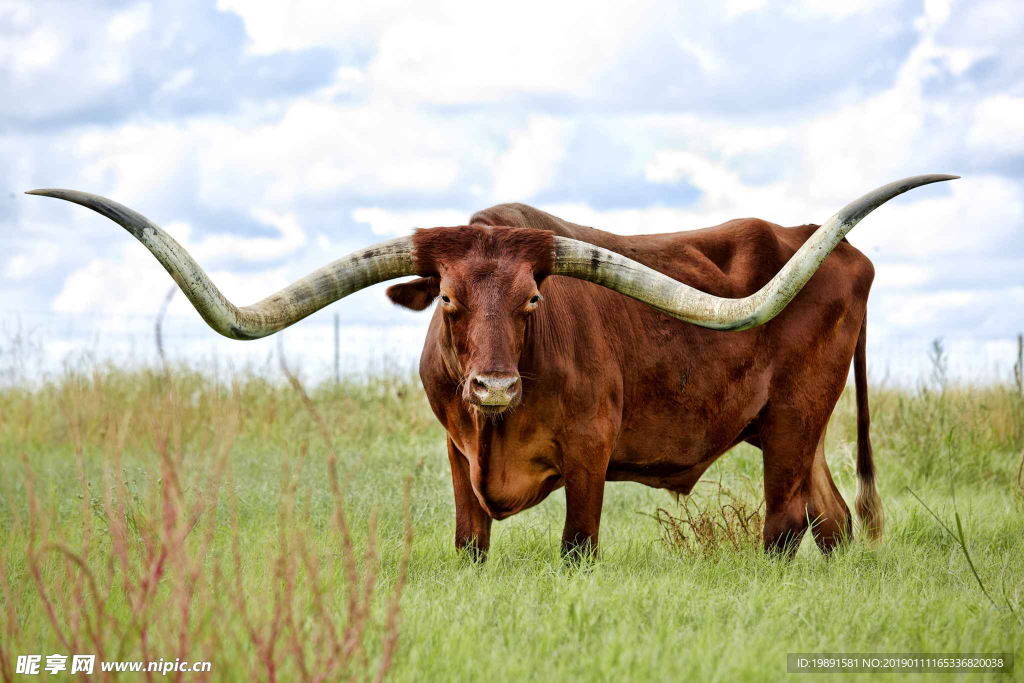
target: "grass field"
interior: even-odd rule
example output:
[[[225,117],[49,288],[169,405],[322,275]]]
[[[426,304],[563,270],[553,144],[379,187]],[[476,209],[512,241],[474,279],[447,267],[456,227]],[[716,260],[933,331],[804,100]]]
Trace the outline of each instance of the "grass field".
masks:
[[[244,375],[224,384],[192,371],[130,371],[100,368],[85,374],[68,373],[43,385],[0,389],[0,674],[11,681],[18,654],[101,654],[100,659],[211,661],[210,674],[180,673],[179,680],[279,680],[373,678],[387,663],[389,681],[617,680],[776,680],[786,678],[786,652],[1012,652],[1024,656],[1024,496],[1018,474],[1024,449],[1024,399],[1009,387],[912,391],[872,390],[873,434],[887,529],[881,546],[871,549],[858,539],[845,552],[825,561],[808,536],[793,562],[772,562],[743,534],[714,548],[696,541],[683,548],[668,543],[655,511],[683,515],[672,495],[633,484],[611,484],[606,491],[599,559],[589,567],[565,567],[557,554],[565,503],[560,490],[536,508],[495,525],[490,557],[479,567],[453,549],[454,509],[444,435],[412,378],[372,378],[319,387],[310,396],[333,447],[293,386]],[[691,504],[717,514],[720,482],[756,510],[762,469],[759,451],[745,446],[721,458],[700,483]],[[833,474],[849,505],[855,491],[853,394],[846,394],[834,414],[826,448]],[[955,532],[954,497],[977,580],[960,545],[909,491],[916,493]],[[405,566],[403,484],[409,479],[411,553]],[[337,515],[329,464],[336,457],[345,517]],[[404,575],[397,621],[392,597]],[[125,673],[120,680],[147,680],[146,674]]]

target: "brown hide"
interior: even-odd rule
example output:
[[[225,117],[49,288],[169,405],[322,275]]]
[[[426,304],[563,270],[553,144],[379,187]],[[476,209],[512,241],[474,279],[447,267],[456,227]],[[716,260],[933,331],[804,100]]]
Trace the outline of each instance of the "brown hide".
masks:
[[[421,358],[420,373],[431,407],[447,432],[457,512],[455,545],[486,553],[491,523],[537,504],[556,488],[566,488],[567,509],[563,550],[596,546],[605,481],[633,481],[686,494],[715,459],[743,440],[763,450],[766,500],[765,546],[791,553],[811,520],[818,545],[826,552],[853,529],[849,512],[828,471],[823,450],[825,426],[843,389],[865,317],[873,270],[870,260],[844,240],[783,312],[763,326],[740,332],[713,331],[685,323],[599,285],[550,275],[549,232],[616,251],[710,294],[733,298],[750,295],[770,280],[817,226],[785,228],[757,219],[739,219],[706,229],[669,234],[624,237],[577,225],[521,204],[507,204],[476,213],[468,227],[420,231],[415,240],[418,271],[432,277],[417,285],[397,285],[388,292],[396,302],[422,309],[438,294],[454,300],[435,309]],[[518,372],[521,388],[511,408],[489,415],[471,403],[466,381],[472,372]],[[543,299],[531,314],[523,308],[537,285]]]

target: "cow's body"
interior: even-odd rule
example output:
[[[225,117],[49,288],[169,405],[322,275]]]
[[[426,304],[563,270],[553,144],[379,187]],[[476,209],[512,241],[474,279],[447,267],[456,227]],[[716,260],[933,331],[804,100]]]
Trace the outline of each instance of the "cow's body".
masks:
[[[441,307],[434,311],[419,369],[432,408],[447,432],[457,509],[456,545],[487,551],[491,519],[501,519],[539,503],[556,488],[566,487],[567,515],[563,544],[568,549],[597,542],[605,481],[633,481],[686,494],[715,459],[743,440],[764,450],[767,548],[791,547],[813,519],[817,543],[827,551],[852,527],[849,512],[827,469],[822,445],[827,422],[844,386],[865,318],[873,267],[864,255],[843,241],[784,312],[763,326],[740,332],[713,331],[685,323],[599,285],[552,275],[540,284],[544,302],[528,321],[518,367],[523,382],[520,405],[496,417],[481,414],[462,399],[458,379],[445,363],[446,323]],[[755,219],[734,220],[716,227],[671,234],[624,237],[572,224],[522,204],[501,205],[474,215],[473,225],[543,229],[618,252],[705,292],[732,299],[749,295],[771,280],[817,226],[785,228]]]

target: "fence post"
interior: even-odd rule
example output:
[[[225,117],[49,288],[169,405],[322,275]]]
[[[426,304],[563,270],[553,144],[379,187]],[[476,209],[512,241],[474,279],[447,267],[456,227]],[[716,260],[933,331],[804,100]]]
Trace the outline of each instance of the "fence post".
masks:
[[[177,289],[177,285],[172,285],[168,291],[160,308],[155,323],[155,338],[157,350],[161,365],[165,374],[169,372],[163,343],[162,330],[162,324],[169,305]]]
[[[336,384],[340,383],[340,314],[335,312],[334,321],[334,379]]]
[[[1014,376],[1018,392],[1024,394],[1024,333],[1019,333],[1017,337],[1018,344],[1017,359],[1014,368]]]

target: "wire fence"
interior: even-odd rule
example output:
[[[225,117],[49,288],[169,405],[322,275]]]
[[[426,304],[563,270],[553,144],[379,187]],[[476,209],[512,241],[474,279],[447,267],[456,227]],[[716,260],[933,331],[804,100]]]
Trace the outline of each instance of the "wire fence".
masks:
[[[242,370],[270,376],[278,372],[276,353],[285,352],[289,365],[298,368],[305,379],[313,382],[386,373],[411,373],[416,369],[426,333],[427,315],[419,325],[352,324],[336,313],[323,311],[269,338],[244,342],[223,338],[209,329],[197,314],[173,315],[117,313],[91,313],[79,314],[38,311],[0,311],[0,379],[7,382],[37,380],[83,364],[110,363],[120,367],[183,365],[224,376]],[[874,338],[869,334],[868,365],[871,381],[903,386],[947,382],[981,384],[1000,382],[1021,385],[1024,341],[1018,334],[996,339],[951,335],[938,339],[914,337]]]

